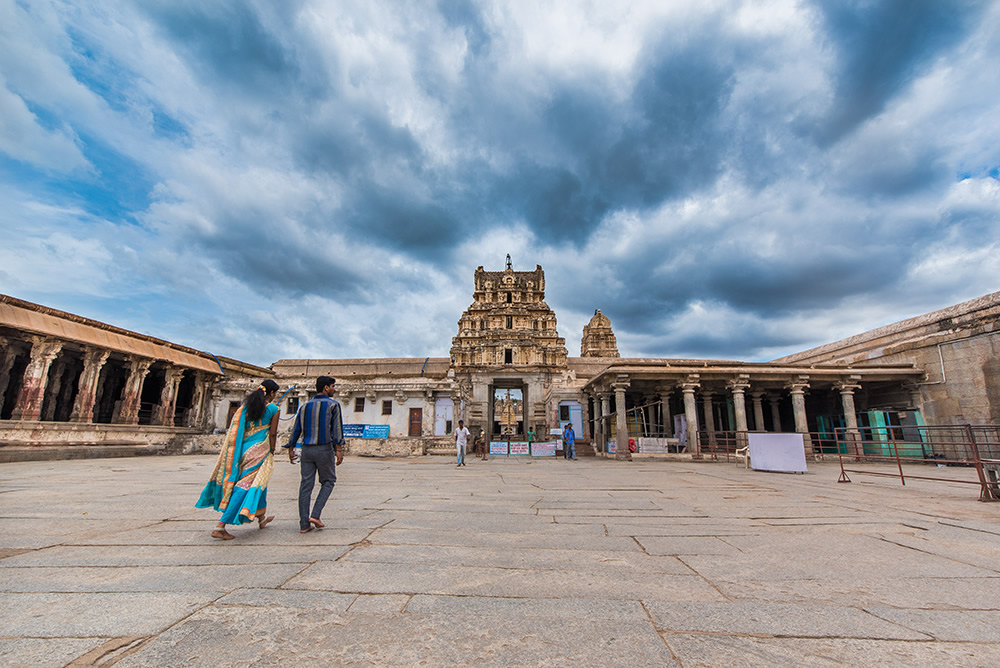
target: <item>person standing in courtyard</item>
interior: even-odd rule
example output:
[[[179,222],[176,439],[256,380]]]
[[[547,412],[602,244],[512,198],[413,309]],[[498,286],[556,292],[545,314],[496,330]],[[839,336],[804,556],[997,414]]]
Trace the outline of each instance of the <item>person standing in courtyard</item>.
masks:
[[[338,402],[332,399],[336,382],[334,378],[321,375],[316,382],[317,394],[300,408],[295,417],[289,442],[284,447],[288,449],[290,463],[294,464],[296,460],[294,451],[296,443],[302,438],[301,459],[301,477],[299,497],[300,534],[325,527],[321,519],[322,511],[336,483],[336,467],[343,463],[343,428],[341,408]],[[310,514],[310,502],[317,475],[320,483],[320,489]]]
[[[575,450],[575,433],[571,423],[567,423],[562,436],[564,444],[564,458],[569,459],[576,460],[577,458]]]
[[[464,425],[464,420],[459,420],[458,428],[455,432],[457,455],[457,467],[465,466],[465,458],[470,432]]]
[[[261,530],[275,518],[266,515],[267,487],[272,471],[279,414],[278,406],[272,403],[279,387],[275,381],[266,379],[251,393],[233,415],[221,451],[211,478],[204,488],[195,507],[212,508],[223,513],[211,535],[215,539],[230,540],[235,537],[226,530],[226,524],[243,524],[256,520]]]

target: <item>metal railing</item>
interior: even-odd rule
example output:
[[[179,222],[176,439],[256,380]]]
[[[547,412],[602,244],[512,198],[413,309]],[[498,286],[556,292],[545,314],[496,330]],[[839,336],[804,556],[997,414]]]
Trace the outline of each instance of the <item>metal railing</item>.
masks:
[[[837,456],[841,470],[838,482],[851,482],[848,473],[879,476],[898,477],[904,487],[908,478],[979,485],[981,501],[1000,501],[1000,425],[908,426],[889,426],[838,428],[833,432],[811,432],[803,434],[806,451],[820,457]],[[698,435],[701,452],[705,458],[735,461],[741,458],[737,451],[747,446],[750,434],[765,432],[700,431]],[[956,478],[953,470],[951,476],[933,475],[933,471],[945,467],[960,467],[976,473],[968,479]],[[861,463],[894,465],[895,472],[879,471],[856,467]]]

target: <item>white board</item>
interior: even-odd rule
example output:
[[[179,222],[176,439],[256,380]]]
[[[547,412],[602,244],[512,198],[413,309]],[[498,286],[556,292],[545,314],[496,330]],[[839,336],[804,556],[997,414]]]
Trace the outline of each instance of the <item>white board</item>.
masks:
[[[750,467],[755,470],[785,472],[807,472],[802,433],[750,433],[749,438]]]

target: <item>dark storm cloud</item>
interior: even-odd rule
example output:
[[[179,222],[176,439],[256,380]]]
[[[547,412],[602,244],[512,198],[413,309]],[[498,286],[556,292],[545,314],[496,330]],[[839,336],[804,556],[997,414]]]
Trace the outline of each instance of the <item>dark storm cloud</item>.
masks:
[[[277,39],[275,33],[264,25],[261,17],[252,5],[242,2],[202,2],[192,0],[185,2],[138,3],[182,52],[188,54],[187,60],[192,69],[199,71],[215,84],[242,91],[249,96],[258,97],[264,90],[276,95],[281,89],[290,90],[299,79],[300,68],[293,53]]]
[[[943,2],[936,0],[887,0],[880,2],[865,0],[829,0],[816,3],[823,18],[826,37],[838,56],[833,105],[817,129],[818,139],[826,145],[835,142],[864,122],[882,112],[889,101],[898,94],[939,55],[966,36],[987,3],[977,1]]]

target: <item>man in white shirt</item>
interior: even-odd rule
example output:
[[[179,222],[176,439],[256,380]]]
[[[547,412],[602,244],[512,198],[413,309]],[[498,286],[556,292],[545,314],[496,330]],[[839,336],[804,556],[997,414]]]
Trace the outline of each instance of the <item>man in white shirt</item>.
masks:
[[[465,466],[465,457],[468,441],[470,434],[469,430],[464,425],[464,420],[459,420],[458,427],[455,433],[457,456],[457,467]]]

